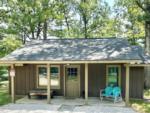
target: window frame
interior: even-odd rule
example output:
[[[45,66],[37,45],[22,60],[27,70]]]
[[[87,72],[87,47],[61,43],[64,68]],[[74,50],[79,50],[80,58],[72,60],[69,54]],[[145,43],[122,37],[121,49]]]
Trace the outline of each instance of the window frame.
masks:
[[[47,87],[47,85],[43,86],[40,86],[39,83],[39,72],[38,74],[39,70],[39,67],[45,67],[47,71],[47,66],[45,65],[37,65],[36,68],[36,87],[39,89],[46,89]],[[58,86],[51,86],[51,89],[60,89],[60,65],[50,65],[49,69],[51,67],[58,67],[58,70],[59,74],[58,72],[58,78],[59,82]]]
[[[106,86],[108,86],[108,68],[113,67],[118,67],[119,74],[118,77],[118,86],[121,87],[121,66],[119,65],[106,65]]]

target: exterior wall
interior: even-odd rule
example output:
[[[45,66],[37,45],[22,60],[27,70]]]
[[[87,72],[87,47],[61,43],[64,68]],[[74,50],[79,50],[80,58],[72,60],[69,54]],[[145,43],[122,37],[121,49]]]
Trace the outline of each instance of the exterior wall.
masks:
[[[37,88],[37,85],[36,80],[37,82],[36,73],[36,65],[23,65],[25,66],[21,66],[15,67],[16,74],[15,79],[15,93],[18,95],[24,95],[28,94],[29,91]],[[60,68],[60,89],[56,89],[55,92],[58,95],[63,95],[63,85],[64,87],[63,82],[63,65],[61,65]]]
[[[144,75],[145,77],[144,72],[144,67],[130,67],[130,76],[129,74],[130,78],[130,83],[129,81],[130,88],[129,90],[130,94],[130,98],[143,98],[144,82]],[[125,86],[126,76],[126,72],[125,72],[126,70],[124,66],[122,66],[121,83],[122,92],[122,96],[125,97]]]
[[[37,88],[36,87],[36,75],[35,77],[36,73],[36,69],[35,65],[23,65],[25,66],[21,66],[15,67],[16,74],[15,79],[15,93],[20,95],[25,94],[26,94],[30,91],[29,90]]]
[[[133,98],[143,98],[144,83],[144,76],[145,78],[144,72],[144,68],[142,67],[131,67],[130,76],[130,97]]]
[[[89,76],[88,80],[89,84],[89,88],[88,90],[89,96],[99,96],[99,91],[100,89],[104,89],[106,86],[106,64],[89,64]],[[144,82],[144,68],[142,67],[131,67],[130,70],[130,98],[143,98]],[[123,64],[119,64],[121,65],[121,82],[122,96],[125,97],[125,84],[126,76],[126,72],[125,72],[126,70]],[[81,67],[81,96],[84,89],[84,64],[82,64]]]
[[[88,84],[88,90],[89,96],[99,96],[99,90],[105,88],[106,84],[106,76],[105,78],[106,72],[106,67],[105,69],[106,65],[104,64],[89,64],[88,69],[89,67],[88,75],[89,73],[88,82],[89,86]],[[85,87],[84,82],[85,84],[84,75],[84,64],[82,64],[81,67],[81,96],[83,91],[84,93],[84,85]]]
[[[15,82],[15,90],[16,94],[27,94],[29,91],[30,90],[38,88],[36,86],[37,77],[36,79],[36,65],[25,65],[23,66],[15,67],[16,71]],[[88,80],[89,86],[88,90],[89,96],[99,96],[99,91],[100,89],[104,89],[106,86],[106,64],[89,64],[89,76]],[[144,78],[144,68],[142,67],[131,67],[130,70],[130,97],[133,98],[142,98],[143,96]],[[60,65],[60,89],[55,89],[56,95],[64,95],[64,65]],[[84,64],[81,64],[80,67],[80,88],[81,96],[83,96],[85,80],[84,77],[85,77],[84,73]],[[121,83],[122,95],[124,98],[125,94],[125,68],[122,63],[121,66]]]

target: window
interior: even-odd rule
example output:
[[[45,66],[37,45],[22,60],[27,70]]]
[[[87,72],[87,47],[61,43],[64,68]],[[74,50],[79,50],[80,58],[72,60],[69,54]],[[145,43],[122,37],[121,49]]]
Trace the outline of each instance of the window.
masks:
[[[73,68],[69,67],[68,69],[67,67],[67,73],[68,79],[77,79],[78,73],[78,72],[77,68]]]
[[[59,67],[55,67],[57,66],[53,67],[55,66],[51,67],[50,71],[51,69],[51,86],[57,87],[58,85],[59,87],[59,76],[60,72],[59,71]]]
[[[38,67],[38,79],[39,77],[38,81],[39,79],[39,84],[37,85],[42,86],[46,86],[47,84],[47,71],[46,67]]]
[[[118,65],[111,65],[107,66],[107,83],[106,81],[107,85],[116,86],[120,86],[120,66]]]
[[[51,86],[53,89],[57,89],[60,88],[60,66],[58,65],[51,65],[50,69],[51,75]],[[47,86],[47,67],[44,65],[41,65],[37,66],[37,77],[38,85],[37,83],[38,88],[45,87]]]

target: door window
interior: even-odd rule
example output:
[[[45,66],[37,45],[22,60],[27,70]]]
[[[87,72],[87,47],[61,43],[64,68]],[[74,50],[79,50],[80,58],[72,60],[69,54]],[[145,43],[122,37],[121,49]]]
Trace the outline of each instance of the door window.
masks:
[[[67,68],[67,73],[68,79],[77,79],[78,71],[78,69],[76,68]]]
[[[119,79],[120,75],[120,70],[119,66],[108,66],[107,69],[107,85],[114,86],[118,86],[120,85],[119,82],[120,77]]]

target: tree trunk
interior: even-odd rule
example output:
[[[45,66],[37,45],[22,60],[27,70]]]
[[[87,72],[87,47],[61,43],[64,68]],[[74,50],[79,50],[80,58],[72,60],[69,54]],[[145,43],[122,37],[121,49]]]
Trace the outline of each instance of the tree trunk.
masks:
[[[86,14],[83,14],[83,18],[84,26],[84,38],[87,39],[88,38],[87,35],[87,21]]]
[[[150,56],[150,22],[145,22],[145,50]],[[146,88],[150,88],[150,67],[145,67],[145,86]]]
[[[84,37],[85,39],[88,38],[87,33],[87,22],[88,24],[86,11],[84,8],[82,14],[83,18],[84,30]],[[83,0],[84,3],[86,3],[86,0]]]
[[[145,22],[145,50],[150,56],[150,20],[146,19]],[[146,67],[145,70],[145,86],[146,88],[150,88],[150,67]],[[150,15],[150,4],[149,0],[147,0],[146,3],[145,13],[149,15]]]
[[[43,25],[43,39],[46,40],[47,38],[47,21],[46,19]]]
[[[32,39],[35,39],[34,33],[33,29],[31,33],[32,35]]]
[[[37,38],[38,40],[41,32],[41,22],[39,22],[37,28],[37,36],[36,34]]]

